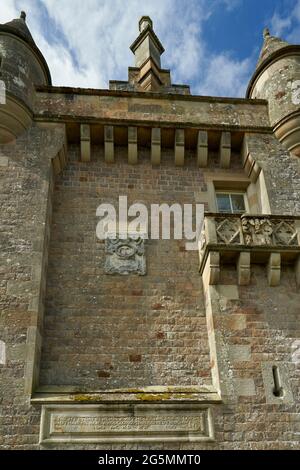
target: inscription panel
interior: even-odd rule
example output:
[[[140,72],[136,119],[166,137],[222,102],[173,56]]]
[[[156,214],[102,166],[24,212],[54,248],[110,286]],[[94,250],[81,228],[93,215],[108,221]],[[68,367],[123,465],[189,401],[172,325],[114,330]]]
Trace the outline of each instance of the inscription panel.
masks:
[[[185,441],[213,441],[213,429],[211,415],[209,408],[198,405],[133,405],[45,405],[42,409],[40,444],[52,444],[62,442],[92,442],[149,442],[162,441],[166,442]]]

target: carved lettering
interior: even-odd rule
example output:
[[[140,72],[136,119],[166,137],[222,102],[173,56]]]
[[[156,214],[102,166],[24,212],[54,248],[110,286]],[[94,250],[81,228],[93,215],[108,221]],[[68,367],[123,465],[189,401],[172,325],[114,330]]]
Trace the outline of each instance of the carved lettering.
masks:
[[[141,404],[135,405],[131,404],[109,405],[44,405],[42,411],[40,439],[41,444],[59,442],[152,442],[195,441],[213,440],[213,427],[209,408],[197,404],[147,405]]]
[[[182,432],[186,431],[203,432],[203,421],[201,416],[162,416],[111,416],[93,417],[87,416],[83,417],[69,416],[54,416],[51,428],[52,432],[76,433],[84,431],[85,432],[111,432],[115,431],[120,432],[167,431]]]

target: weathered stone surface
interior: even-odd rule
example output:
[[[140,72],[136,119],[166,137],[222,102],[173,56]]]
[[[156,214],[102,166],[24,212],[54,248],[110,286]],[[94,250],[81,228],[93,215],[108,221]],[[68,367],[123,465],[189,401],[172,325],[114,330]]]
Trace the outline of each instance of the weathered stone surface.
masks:
[[[108,275],[105,271],[105,264],[110,254],[105,252],[105,243],[96,238],[96,209],[102,202],[111,202],[118,209],[118,195],[128,195],[128,207],[135,202],[143,202],[150,212],[150,204],[164,202],[171,204],[175,200],[193,203],[195,192],[204,185],[202,172],[195,171],[197,162],[191,153],[187,151],[185,171],[180,167],[175,167],[173,149],[162,150],[162,164],[159,168],[151,166],[151,149],[142,149],[139,154],[139,163],[133,167],[127,163],[127,146],[115,148],[115,164],[105,163],[103,146],[93,146],[91,163],[80,163],[80,145],[69,145],[69,159],[67,169],[57,178],[53,199],[53,221],[51,226],[47,288],[40,384],[82,387],[86,390],[109,390],[117,388],[128,390],[152,385],[185,387],[211,383],[209,351],[201,285],[198,270],[197,252],[185,252],[183,240],[144,240],[147,275]],[[141,362],[133,362],[129,359],[134,355],[141,355]]]
[[[262,369],[262,373],[264,386],[266,395],[266,400],[268,404],[273,404],[277,405],[284,404],[293,404],[294,402],[289,376],[286,364],[275,361],[271,362],[265,362],[261,364]],[[278,368],[279,384],[281,390],[279,394],[276,393],[274,379],[274,368]]]
[[[4,157],[0,156],[0,166],[8,166],[8,157]]]
[[[161,442],[161,439],[165,442],[194,442],[213,441],[214,435],[212,419],[210,409],[195,405],[106,405],[98,406],[92,405],[58,405],[56,406],[43,406],[40,437],[40,443],[43,445],[68,442],[81,443],[88,442],[100,443]]]
[[[0,381],[1,449],[45,449],[45,439],[56,449],[278,449],[299,448],[299,362],[300,198],[299,160],[285,150],[275,136],[283,140],[295,137],[299,129],[297,105],[289,103],[298,97],[296,52],[269,63],[255,82],[256,90],[268,101],[187,96],[188,88],[171,86],[169,71],[157,70],[157,59],[130,70],[128,83],[114,83],[109,91],[51,87],[37,50],[17,39],[1,26],[0,45],[6,54],[1,72],[12,96],[8,107],[1,113],[2,143],[5,127],[7,140],[19,136],[9,145],[0,146],[0,197],[1,213],[0,244]],[[127,195],[129,204],[142,201],[148,208],[154,203],[205,204],[206,216],[201,257],[204,268],[199,275],[197,253],[186,249],[184,240],[147,240],[147,275],[105,275],[105,261],[116,252],[105,253],[105,243],[96,238],[96,209],[102,201],[117,206],[119,195]],[[247,215],[216,214],[216,191],[245,192]],[[122,270],[122,256],[110,264],[113,270]],[[214,442],[207,409],[214,415]],[[134,270],[144,269],[133,254]],[[42,407],[45,403],[42,424],[41,445],[39,439]],[[126,264],[131,252],[128,246],[124,250]]]
[[[251,357],[251,349],[249,345],[231,345],[229,348],[229,355],[230,359],[234,362],[239,362],[250,361]]]
[[[299,90],[300,86],[299,75],[300,64],[299,57],[299,46],[291,45],[279,38],[271,36],[269,32],[264,37],[264,43],[259,63],[255,72],[250,82],[247,92],[247,96],[253,98],[260,98],[267,99],[269,103],[269,109],[270,121],[278,138],[285,146],[289,150],[299,157],[300,155],[300,146],[299,123],[300,121],[299,108],[300,101],[299,96]]]
[[[249,284],[251,276],[251,263],[265,263],[267,267],[267,275],[270,286],[277,286],[280,282],[280,273],[282,260],[292,261],[295,265],[295,277],[298,283],[297,263],[300,251],[300,237],[298,216],[292,219],[288,216],[276,217],[259,215],[254,217],[244,214],[242,216],[230,214],[225,217],[213,216],[207,216],[204,221],[202,241],[200,248],[200,272],[204,277],[208,276],[215,281],[211,283],[218,284],[220,277],[220,271],[217,277],[214,273],[220,270],[220,261],[216,261],[217,257],[226,259],[226,253],[231,252],[231,258],[236,260],[238,284],[243,285]],[[215,261],[212,263],[212,256]]]
[[[28,130],[32,124],[32,114],[35,97],[35,85],[51,85],[51,79],[47,64],[41,53],[32,41],[28,41],[10,24],[0,25],[0,43],[1,65],[1,83],[4,82],[6,95],[5,103],[0,103],[0,144],[10,142],[22,135],[24,131]],[[14,21],[24,23],[25,28],[27,27],[21,18]]]
[[[105,243],[106,258],[105,265],[105,272],[108,274],[116,274],[127,275],[131,274],[146,275],[146,261],[144,239],[139,237],[137,238],[130,238],[122,239],[118,238],[114,239],[110,238],[106,238]]]
[[[269,126],[266,104],[258,100],[222,99],[194,97],[180,97],[176,95],[173,100],[168,99],[168,95],[147,94],[127,96],[120,96],[115,92],[96,91],[92,94],[87,93],[83,90],[74,90],[72,101],[62,99],[63,90],[53,88],[53,93],[49,94],[46,90],[39,88],[35,110],[38,119],[43,120],[62,115],[73,114],[80,121],[88,116],[93,120],[105,120],[110,121],[114,119],[125,120],[133,122],[150,122],[160,126],[164,123],[180,127],[180,123],[186,125],[187,122],[194,126],[226,126],[249,129],[257,129]],[[144,108],[135,107],[143,104]]]
[[[0,365],[5,365],[6,363],[6,345],[4,341],[0,340]]]
[[[208,160],[208,135],[206,131],[200,131],[198,132],[197,153],[197,158],[198,166],[204,168],[207,166]]]
[[[251,274],[250,263],[250,253],[248,252],[241,252],[238,256],[237,266],[238,276],[238,284],[241,285],[246,285],[250,283]]]
[[[215,226],[218,243],[233,244],[241,244],[253,246],[291,246],[300,247],[298,223],[297,217],[293,220],[288,217],[276,218],[261,216],[252,217],[248,215],[238,216],[233,217],[231,214],[229,217],[216,217],[212,219]],[[205,242],[211,243],[210,239]]]
[[[159,165],[161,162],[161,129],[159,128],[152,128],[151,135],[151,161],[153,165]]]
[[[237,391],[237,395],[240,396],[253,396],[256,394],[254,380],[251,378],[239,378],[235,379],[235,386]]]

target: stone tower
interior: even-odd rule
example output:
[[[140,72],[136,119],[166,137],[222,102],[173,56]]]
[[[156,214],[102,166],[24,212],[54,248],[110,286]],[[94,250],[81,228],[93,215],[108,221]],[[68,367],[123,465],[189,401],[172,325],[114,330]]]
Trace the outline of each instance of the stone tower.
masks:
[[[42,54],[36,45],[26,24],[26,16],[25,12],[21,12],[20,18],[11,21],[5,24],[0,24],[0,80],[5,83],[6,99],[6,103],[0,107],[0,143],[8,142],[19,136],[31,126],[35,94],[35,85],[51,85],[51,76],[46,62]]]
[[[300,156],[300,45],[291,45],[277,37],[271,36],[269,30],[265,28],[264,33],[264,42],[256,69],[248,87],[247,94],[247,98],[257,98],[266,99],[269,104],[269,112],[270,122],[274,130],[276,136],[283,145],[295,155]]]
[[[291,46],[265,33],[264,48],[246,98],[192,96],[188,86],[172,84],[170,71],[162,68],[163,46],[155,33],[150,17],[141,17],[138,36],[130,48],[135,56],[134,66],[128,68],[128,81],[111,81],[108,90],[52,86],[47,64],[33,41],[22,13],[20,18],[0,27],[1,80],[6,89],[6,101],[0,103],[0,446],[6,449],[191,449],[288,449],[299,448],[300,342],[300,160],[281,143],[299,155],[298,122],[299,46]],[[170,229],[170,239],[158,236],[139,237],[129,222],[139,211],[151,212],[154,206]],[[126,198],[129,211],[106,240],[98,236],[98,227],[106,210],[117,213]],[[185,232],[186,207],[191,208],[200,237],[192,248],[181,232],[191,234],[191,227]],[[204,210],[204,224],[196,220],[196,203]],[[184,215],[174,234],[173,213]]]

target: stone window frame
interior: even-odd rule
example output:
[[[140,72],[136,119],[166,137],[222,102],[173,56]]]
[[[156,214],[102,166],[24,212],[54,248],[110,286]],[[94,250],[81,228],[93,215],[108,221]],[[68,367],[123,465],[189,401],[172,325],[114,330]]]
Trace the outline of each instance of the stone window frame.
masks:
[[[219,190],[215,190],[215,194],[217,211],[221,214],[232,213],[232,214],[236,214],[249,213],[249,206],[247,194],[245,191],[233,190],[227,190],[217,189]],[[244,211],[240,212],[236,212],[232,210],[229,212],[220,211],[218,205],[218,194],[222,194],[231,196],[234,195],[242,195],[244,200]]]
[[[234,174],[229,174],[226,172],[211,173],[207,172],[204,176],[207,186],[207,200],[208,212],[215,213],[219,213],[216,198],[216,192],[232,192],[245,193],[247,202],[246,209],[246,213],[251,214],[259,214],[263,213],[260,207],[260,205],[257,182],[254,182],[242,172]],[[268,198],[267,194],[264,194],[264,198]]]

